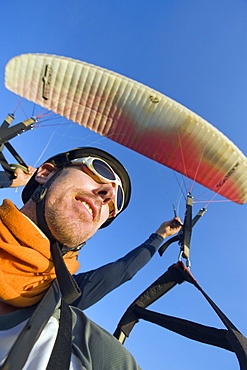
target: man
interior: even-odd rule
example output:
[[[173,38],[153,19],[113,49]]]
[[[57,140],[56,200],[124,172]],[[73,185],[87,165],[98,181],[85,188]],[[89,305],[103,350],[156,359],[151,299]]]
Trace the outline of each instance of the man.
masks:
[[[31,315],[48,290],[55,278],[60,264],[54,267],[56,255],[51,256],[50,247],[59,246],[68,269],[73,275],[79,267],[76,257],[80,246],[93,235],[99,228],[108,226],[127,206],[130,198],[130,181],[127,173],[121,163],[107,153],[95,148],[78,148],[51,158],[39,168],[23,190],[24,205],[20,213],[9,201],[5,201],[0,210],[1,224],[0,231],[2,238],[0,248],[1,275],[0,306],[1,315],[0,320],[0,360],[4,359],[25,324],[25,320]],[[89,320],[80,310],[71,307],[73,318],[73,335],[71,365],[73,369],[137,369],[138,367],[129,353],[113,338]],[[56,309],[35,344],[26,362],[25,369],[45,369],[49,360],[58,330],[58,320],[60,309],[59,300]],[[92,304],[117,286],[132,277],[126,275],[113,284],[103,282],[100,292],[93,299],[92,288],[104,279],[104,271],[109,273],[114,263],[93,272],[78,275],[77,281],[82,289],[85,302],[80,297],[73,305],[83,308]],[[163,224],[148,242],[151,246],[141,246],[135,255],[150,254],[142,260],[144,265],[167,235],[172,235],[180,229],[179,223],[173,220]],[[142,267],[140,263],[135,269],[131,268],[132,274]],[[132,251],[126,261],[133,261]],[[90,286],[90,279],[94,284]],[[42,350],[45,342],[45,350]]]
[[[143,244],[133,250],[123,257],[113,262],[91,271],[78,274],[74,276],[81,289],[81,297],[75,301],[74,305],[84,310],[98,301],[114,289],[132,278],[152,257],[166,237],[173,235],[179,231],[180,225],[175,221],[180,220],[175,218],[173,220],[164,222],[155,233],[150,236]],[[36,170],[36,169],[28,165],[28,173],[23,172],[19,167],[14,171],[15,177],[12,181],[5,175],[5,172],[0,172],[0,187],[15,187],[25,185]]]

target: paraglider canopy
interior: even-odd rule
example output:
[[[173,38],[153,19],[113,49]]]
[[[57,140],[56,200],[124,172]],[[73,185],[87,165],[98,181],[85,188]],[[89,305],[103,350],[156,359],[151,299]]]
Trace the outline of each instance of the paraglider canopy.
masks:
[[[242,204],[247,201],[247,179],[245,175],[247,166],[247,159],[239,149],[225,136],[209,123],[188,109],[162,94],[142,84],[113,72],[87,63],[68,58],[44,54],[26,54],[11,59],[7,65],[5,83],[8,89],[46,108],[140,153],[177,171],[210,189],[235,202]]]

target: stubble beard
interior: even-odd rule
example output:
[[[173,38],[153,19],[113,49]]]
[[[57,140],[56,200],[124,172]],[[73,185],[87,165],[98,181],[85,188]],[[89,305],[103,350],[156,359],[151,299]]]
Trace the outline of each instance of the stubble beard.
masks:
[[[76,247],[82,243],[86,241],[92,237],[99,227],[96,227],[97,223],[101,215],[100,211],[97,217],[97,220],[93,221],[89,228],[87,228],[88,222],[84,214],[80,215],[75,219],[72,219],[64,215],[58,208],[54,206],[46,207],[45,213],[45,217],[48,227],[52,233],[56,240],[70,248]],[[84,223],[85,227],[82,227]]]

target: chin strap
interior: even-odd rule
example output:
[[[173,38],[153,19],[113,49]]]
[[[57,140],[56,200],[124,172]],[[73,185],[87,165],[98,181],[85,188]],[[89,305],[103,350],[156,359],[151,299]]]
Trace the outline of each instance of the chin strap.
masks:
[[[83,242],[77,246],[73,248],[70,248],[63,244],[57,241],[56,242],[62,254],[63,255],[67,254],[65,253],[80,251],[82,247],[87,243],[85,242]]]

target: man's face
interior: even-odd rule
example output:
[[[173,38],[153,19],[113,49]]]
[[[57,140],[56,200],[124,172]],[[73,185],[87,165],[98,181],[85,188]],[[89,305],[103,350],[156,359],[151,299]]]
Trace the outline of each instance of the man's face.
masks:
[[[47,224],[54,237],[59,241],[67,246],[72,248],[89,239],[109,217],[109,204],[115,197],[115,183],[102,184],[97,182],[88,175],[82,171],[80,167],[66,167],[52,184],[47,192],[45,204],[45,216]]]

